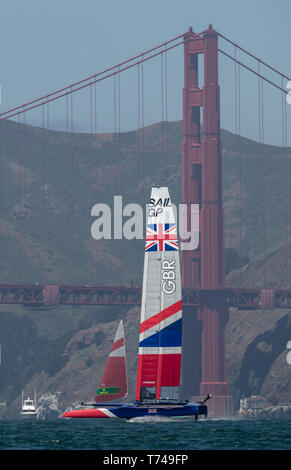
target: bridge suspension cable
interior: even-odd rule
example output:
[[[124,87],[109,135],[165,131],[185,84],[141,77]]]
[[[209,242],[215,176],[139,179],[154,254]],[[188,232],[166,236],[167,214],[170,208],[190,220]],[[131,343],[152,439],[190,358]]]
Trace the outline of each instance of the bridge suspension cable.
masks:
[[[288,171],[287,148],[288,143],[287,140],[287,102],[286,98],[282,92],[282,157],[283,186],[284,213],[283,217],[285,236],[285,249],[282,251],[283,255],[283,273],[284,285],[287,286],[288,284],[288,275],[289,253],[288,247],[289,243],[289,233],[288,224],[289,220],[288,213],[289,203],[288,180]],[[283,82],[283,76],[281,81]]]
[[[184,33],[180,35],[135,56],[113,66],[107,68],[102,71],[66,86],[55,91],[42,96],[36,99],[27,102],[21,105],[0,113],[0,120],[8,119],[14,116],[36,108],[40,106],[46,102],[47,103],[76,92],[95,83],[96,83],[136,66],[140,63],[147,61],[157,56],[175,48],[185,42],[183,40],[170,46],[168,45],[183,37]],[[162,49],[152,54],[150,53],[159,49]]]
[[[239,45],[222,34],[218,32],[218,36],[225,40],[229,43],[236,47],[235,48],[239,49],[246,54],[262,64],[277,74],[286,79],[289,80],[289,77],[274,67],[264,61],[248,51]],[[224,53],[224,52],[220,50],[220,52]],[[227,55],[229,54],[224,54]]]
[[[236,179],[235,177],[236,183],[237,211],[238,225],[238,242],[237,240],[239,256],[241,256],[242,247],[241,246],[241,219],[242,215],[241,211],[242,199],[241,184],[242,186],[241,163],[241,124],[240,95],[240,65],[235,61],[234,66],[235,64],[235,125],[236,155],[235,167]],[[239,273],[239,277],[240,287],[242,287],[242,271],[240,268]],[[236,59],[237,51],[235,46],[235,57]]]
[[[229,54],[224,51],[220,49],[218,49],[218,51],[226,56],[230,59],[236,62],[240,65],[260,78],[265,81],[272,85],[287,95],[288,95],[288,91],[286,89],[282,88],[282,86],[277,84],[271,80],[257,72],[253,69],[242,62],[236,59]]]
[[[258,76],[258,104],[259,126],[259,141],[260,155],[261,177],[261,182],[260,186],[261,190],[260,201],[260,207],[261,229],[261,248],[263,263],[263,273],[262,286],[265,286],[266,280],[266,274],[265,251],[266,253],[265,244],[265,200],[265,163],[264,140],[264,91],[263,87],[264,83],[262,78]],[[260,63],[258,63],[258,68],[260,71]]]

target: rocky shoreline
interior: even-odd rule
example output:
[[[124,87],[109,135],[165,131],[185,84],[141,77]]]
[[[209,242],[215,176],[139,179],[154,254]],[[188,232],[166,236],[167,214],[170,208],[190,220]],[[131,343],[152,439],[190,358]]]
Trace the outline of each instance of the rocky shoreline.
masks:
[[[250,409],[246,410],[242,410],[238,411],[238,416],[240,417],[255,418],[291,418],[291,405],[278,405],[276,406],[269,406],[263,409],[257,410]]]

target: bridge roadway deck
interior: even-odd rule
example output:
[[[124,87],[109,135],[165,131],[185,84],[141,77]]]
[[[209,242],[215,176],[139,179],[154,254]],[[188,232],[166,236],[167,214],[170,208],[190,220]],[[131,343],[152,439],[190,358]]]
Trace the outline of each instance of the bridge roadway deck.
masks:
[[[133,306],[140,305],[141,301],[141,287],[137,286],[101,286],[55,285],[43,285],[39,284],[27,285],[8,285],[2,284],[0,287],[0,304],[20,304],[30,306],[50,306],[73,305],[87,306],[106,305],[124,305]],[[206,301],[208,296],[215,295],[219,298],[224,297],[227,306],[245,310],[250,309],[256,310],[260,309],[291,308],[291,289],[255,289],[226,287],[215,289],[204,289],[199,287],[183,288],[183,306],[197,306]]]

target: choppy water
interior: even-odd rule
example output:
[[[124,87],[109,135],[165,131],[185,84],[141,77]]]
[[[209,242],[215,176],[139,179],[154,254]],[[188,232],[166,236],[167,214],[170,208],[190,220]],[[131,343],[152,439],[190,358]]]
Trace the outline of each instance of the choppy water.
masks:
[[[224,449],[243,450],[272,450],[291,449],[291,419],[266,419],[262,420],[242,419],[223,419],[219,420],[209,419],[197,421],[187,418],[188,419],[149,420],[143,419],[128,421],[121,420],[75,419],[59,419],[47,421],[26,419],[22,420],[0,421],[0,450],[15,450],[110,450],[152,450],[156,449],[165,450],[220,450]]]

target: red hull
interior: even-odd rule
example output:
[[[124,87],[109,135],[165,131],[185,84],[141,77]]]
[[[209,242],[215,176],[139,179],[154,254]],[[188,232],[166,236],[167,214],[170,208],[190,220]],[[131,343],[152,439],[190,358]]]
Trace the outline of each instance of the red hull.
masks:
[[[95,408],[91,408],[93,409],[76,410],[72,410],[67,412],[62,415],[63,418],[107,418],[114,417],[116,416],[112,416],[108,415],[108,410],[104,409],[104,411],[100,411],[102,410]]]

